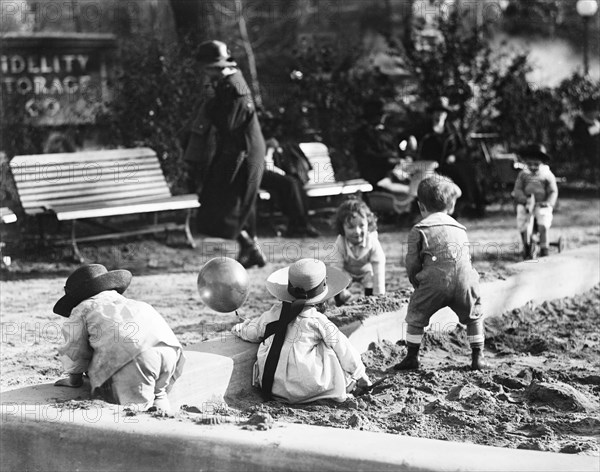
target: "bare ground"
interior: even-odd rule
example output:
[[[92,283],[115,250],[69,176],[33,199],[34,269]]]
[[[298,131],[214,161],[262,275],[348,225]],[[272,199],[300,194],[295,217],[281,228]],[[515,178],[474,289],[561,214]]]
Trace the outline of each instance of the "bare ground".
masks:
[[[580,454],[599,455],[600,421],[598,417],[600,350],[597,332],[600,296],[598,286],[589,293],[509,312],[486,323],[486,349],[492,369],[474,373],[468,370],[468,349],[462,330],[442,338],[428,337],[422,350],[422,371],[398,374],[389,368],[401,359],[405,351],[403,344],[374,344],[362,355],[372,377],[380,382],[370,391],[359,392],[355,399],[340,405],[325,402],[301,407],[253,401],[232,404],[221,412],[224,417],[246,418],[260,410],[278,420],[359,429],[516,448],[534,449]],[[0,386],[4,388],[55,381],[62,373],[55,349],[62,343],[60,328],[63,319],[52,313],[52,306],[62,291],[65,278],[77,266],[64,258],[68,251],[43,249],[23,252],[1,273],[0,310],[2,320]],[[230,328],[237,320],[235,314],[217,314],[201,304],[196,291],[196,276],[203,263],[218,255],[235,255],[237,249],[234,243],[201,237],[197,250],[189,249],[173,236],[167,246],[162,240],[144,239],[85,246],[83,251],[89,262],[101,262],[109,268],[129,268],[135,276],[127,295],[152,303],[168,321],[184,345],[209,339]],[[485,219],[463,221],[469,229],[474,264],[484,281],[511,276],[511,265],[520,259],[512,209],[494,207]],[[324,235],[317,239],[282,239],[273,235],[267,222],[263,225],[261,241],[270,261],[264,269],[251,269],[251,294],[241,311],[244,316],[257,316],[273,302],[263,285],[268,273],[301,257],[315,256],[326,260],[335,236],[327,220],[315,221]],[[596,198],[562,198],[556,213],[552,238],[562,235],[568,248],[600,242],[600,201]],[[410,292],[403,265],[407,228],[381,224],[380,237],[387,255],[388,296],[357,300],[358,306],[368,304],[371,313],[397,309]],[[332,307],[327,314],[340,323],[351,308],[341,310]],[[193,412],[181,411],[182,420],[196,421]],[[360,296],[358,287],[352,289]]]

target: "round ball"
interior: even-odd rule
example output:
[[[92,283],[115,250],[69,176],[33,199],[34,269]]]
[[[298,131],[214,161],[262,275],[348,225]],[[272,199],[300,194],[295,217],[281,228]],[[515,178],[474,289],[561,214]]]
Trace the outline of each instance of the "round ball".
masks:
[[[226,313],[232,312],[239,308],[245,301],[249,292],[249,277],[247,271],[240,263],[233,259],[226,257],[220,257],[209,260],[202,268],[199,273],[197,283],[198,292],[202,301],[209,307],[217,312]]]

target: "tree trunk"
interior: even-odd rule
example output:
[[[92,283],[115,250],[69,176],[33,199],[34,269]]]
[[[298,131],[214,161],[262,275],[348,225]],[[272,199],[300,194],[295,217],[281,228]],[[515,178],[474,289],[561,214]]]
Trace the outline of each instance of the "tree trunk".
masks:
[[[249,38],[246,21],[244,16],[243,5],[243,0],[235,0],[236,15],[238,19],[238,27],[243,45],[248,61],[251,85],[253,92],[255,103],[257,108],[262,108],[262,99],[256,64],[256,61],[253,49],[252,44]]]
[[[171,6],[173,13],[178,37],[180,40],[188,36],[195,36],[199,40],[205,39],[209,4],[208,0],[170,0]]]

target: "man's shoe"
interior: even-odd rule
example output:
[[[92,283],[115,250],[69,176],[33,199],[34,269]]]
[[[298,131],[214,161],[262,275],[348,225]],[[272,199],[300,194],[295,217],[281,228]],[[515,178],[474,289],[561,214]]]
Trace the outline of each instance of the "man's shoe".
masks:
[[[244,268],[248,269],[254,266],[263,267],[266,265],[267,261],[266,257],[260,246],[255,239],[252,246],[242,248],[239,255],[237,259]]]

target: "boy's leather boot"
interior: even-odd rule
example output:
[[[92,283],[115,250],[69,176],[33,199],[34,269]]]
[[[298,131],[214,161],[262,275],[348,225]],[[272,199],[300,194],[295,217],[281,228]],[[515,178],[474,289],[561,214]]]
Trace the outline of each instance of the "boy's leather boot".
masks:
[[[478,347],[474,347],[472,350],[472,357],[471,370],[483,370],[489,367],[485,360],[485,357],[483,352],[483,348]]]
[[[399,363],[394,366],[394,369],[399,371],[406,370],[414,370],[419,369],[420,365],[419,358],[419,354],[420,344],[407,343],[407,353],[404,359]]]
[[[264,253],[260,247],[256,237],[251,238],[246,231],[242,231],[238,237],[238,241],[240,244],[240,251],[237,259],[244,268],[250,268],[256,265],[259,267],[264,267],[267,261]]]

